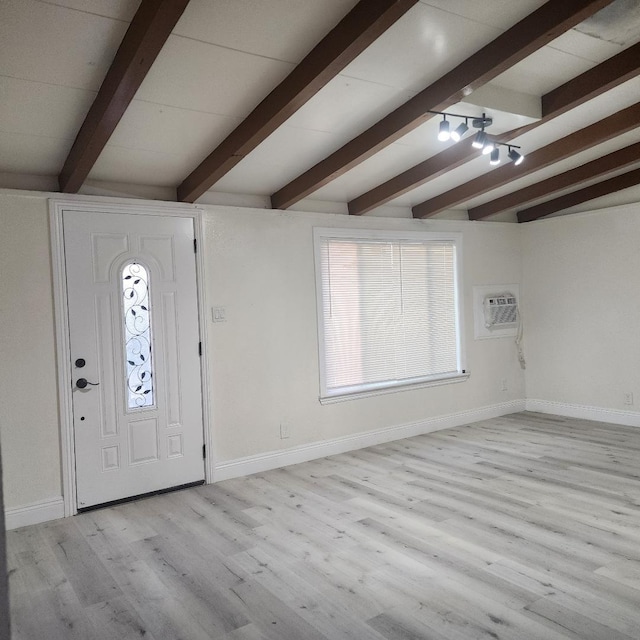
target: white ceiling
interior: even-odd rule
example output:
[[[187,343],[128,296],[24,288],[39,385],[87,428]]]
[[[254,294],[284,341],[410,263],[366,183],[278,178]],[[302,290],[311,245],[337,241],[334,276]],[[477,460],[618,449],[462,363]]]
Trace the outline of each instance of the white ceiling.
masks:
[[[193,0],[191,1],[88,177],[87,185],[106,184],[175,188],[254,108],[356,4],[354,0]],[[422,0],[204,195],[203,202],[268,203],[269,196],[470,56],[541,5],[545,0]],[[32,176],[56,178],[140,1],[134,0],[1,0],[0,5],[0,187],[27,183]],[[492,84],[495,96],[520,92],[537,101],[540,96],[640,40],[640,30],[617,33],[623,44],[588,35],[599,27],[593,19],[561,36],[496,78]],[[308,197],[298,208],[346,211],[346,202],[445,148],[435,138],[438,122],[434,118]],[[528,153],[638,101],[640,82],[637,78],[515,140]],[[640,139],[639,129],[459,206],[464,210],[588,161]],[[485,158],[478,158],[388,203],[410,216],[409,207],[491,170]],[[499,133],[532,121],[524,116],[486,108],[495,121],[490,133]],[[640,188],[632,188],[598,202],[640,201]],[[452,106],[451,112],[477,114],[481,108],[468,104]],[[618,8],[638,7],[640,3],[617,0]]]

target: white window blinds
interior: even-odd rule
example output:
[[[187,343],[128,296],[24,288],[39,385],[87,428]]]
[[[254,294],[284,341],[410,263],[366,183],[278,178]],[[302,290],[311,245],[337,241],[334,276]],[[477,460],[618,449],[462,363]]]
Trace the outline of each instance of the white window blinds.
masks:
[[[383,387],[417,383],[460,373],[456,279],[456,243],[454,239],[353,238],[318,235],[316,243],[319,273],[319,306],[322,395],[327,397]]]

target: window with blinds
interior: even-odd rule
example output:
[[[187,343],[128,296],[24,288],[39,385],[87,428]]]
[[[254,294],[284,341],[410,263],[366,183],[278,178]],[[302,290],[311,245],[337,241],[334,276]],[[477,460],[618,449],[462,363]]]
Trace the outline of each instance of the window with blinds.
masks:
[[[462,375],[458,299],[459,236],[455,234],[405,234],[328,229],[316,229],[315,239],[321,377],[321,397],[328,398],[388,388],[426,383]]]

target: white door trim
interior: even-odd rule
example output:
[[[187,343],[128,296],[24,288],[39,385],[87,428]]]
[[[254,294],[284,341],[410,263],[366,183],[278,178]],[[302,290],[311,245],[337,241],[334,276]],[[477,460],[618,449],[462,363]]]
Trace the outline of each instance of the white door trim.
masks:
[[[207,330],[207,296],[203,285],[205,272],[204,267],[205,239],[202,209],[191,204],[150,202],[124,203],[93,199],[89,200],[78,199],[68,200],[54,198],[49,200],[49,212],[51,244],[58,389],[60,434],[60,446],[62,469],[62,488],[65,518],[77,514],[74,437],[73,430],[71,362],[70,344],[63,228],[63,211],[85,211],[108,214],[115,213],[188,217],[193,219],[195,236],[198,248],[196,255],[196,270],[200,335],[203,350],[201,363],[203,435],[207,453],[205,464],[205,482],[209,483],[213,481],[214,464],[210,416],[211,410],[209,398],[209,370]]]

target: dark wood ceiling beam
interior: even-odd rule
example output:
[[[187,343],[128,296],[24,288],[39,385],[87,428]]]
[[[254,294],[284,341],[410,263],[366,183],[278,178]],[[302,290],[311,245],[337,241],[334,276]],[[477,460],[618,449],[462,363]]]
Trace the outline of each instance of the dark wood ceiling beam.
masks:
[[[76,193],[87,177],[170,34],[187,6],[189,0],[142,0],[140,5],[127,31],[94,101],[81,127],[58,178],[60,190],[67,193]]]
[[[620,191],[640,184],[640,168],[639,168],[620,175],[543,203],[518,212],[518,222],[529,222],[540,218],[592,200],[596,198]]]
[[[640,42],[542,96],[542,119],[514,130],[495,136],[499,142],[508,142],[532,130],[558,116],[612,89],[626,81],[640,75]],[[460,144],[450,147],[352,200],[348,204],[350,215],[361,215],[428,182],[476,157],[479,152],[468,144],[460,149]]]
[[[558,140],[527,155],[524,163],[517,166],[513,163],[507,164],[412,207],[414,218],[426,218],[465,202],[522,177],[551,165],[636,128],[640,125],[640,103],[635,104],[587,127]]]
[[[273,208],[286,209],[400,138],[432,117],[429,110],[445,110],[507,69],[550,42],[566,31],[609,4],[613,0],[550,0],[397,109],[272,195],[271,200]]]
[[[341,21],[249,115],[178,187],[178,200],[193,202],[211,187],[262,142],[383,33],[416,4],[418,0],[361,0]]]
[[[477,156],[478,150],[472,147],[473,138],[468,138],[427,159],[384,183],[357,197],[348,203],[348,210],[350,215],[362,215],[375,208],[384,204],[397,197],[466,163],[472,158]]]
[[[542,97],[542,110],[543,118],[552,113],[554,117],[564,113],[587,101],[592,99],[639,75],[640,71],[640,42],[612,57],[574,79],[549,92]]]
[[[495,214],[520,207],[528,203],[571,187],[577,187],[591,180],[602,177],[615,171],[623,169],[640,162],[640,141],[580,166],[506,195],[468,210],[469,220],[480,220]]]

